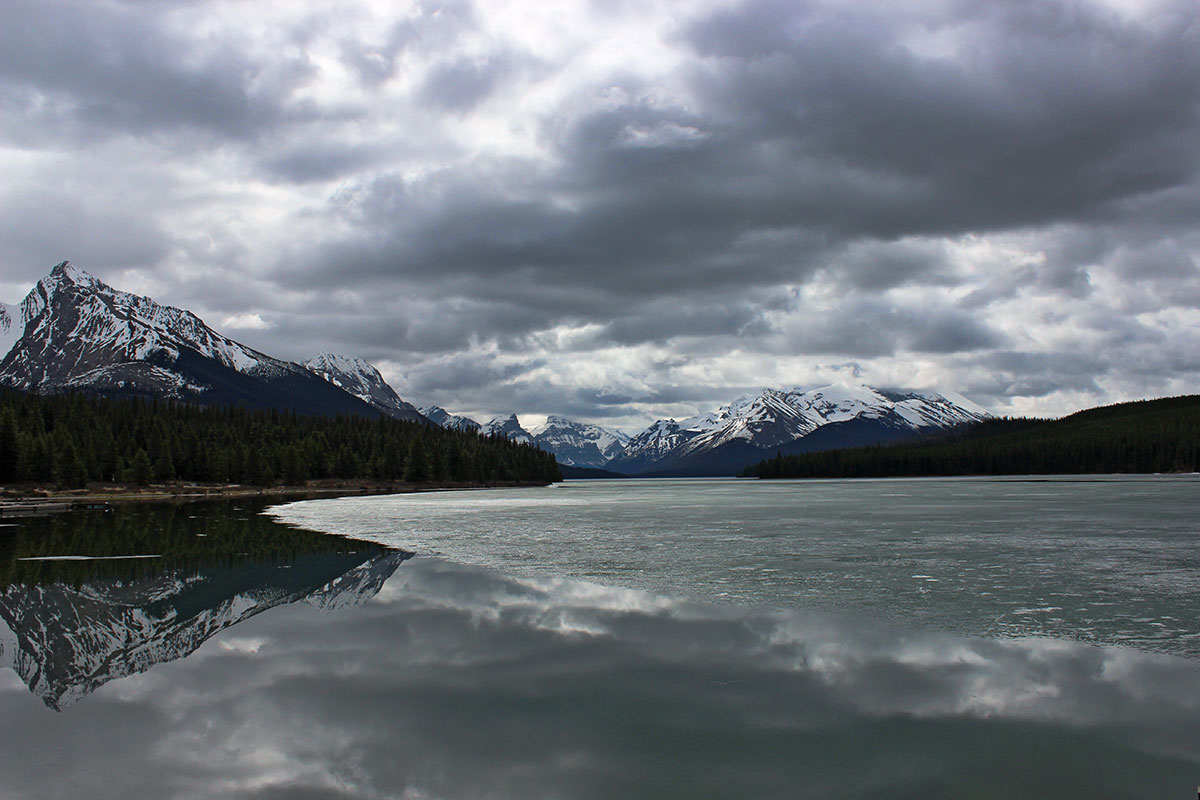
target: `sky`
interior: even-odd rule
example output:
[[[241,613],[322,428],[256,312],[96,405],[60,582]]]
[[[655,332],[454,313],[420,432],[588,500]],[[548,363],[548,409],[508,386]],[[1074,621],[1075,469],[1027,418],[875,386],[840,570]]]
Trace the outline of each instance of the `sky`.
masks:
[[[719,0],[425,1],[0,0],[0,300],[16,302],[57,262],[68,259],[111,285],[194,311],[220,332],[272,355],[299,360],[327,350],[372,361],[405,399],[483,418],[515,410],[528,425],[552,413],[636,432],[654,419],[706,412],[764,386],[812,387],[837,381],[958,391],[998,414],[1056,415],[1108,402],[1200,391],[1200,7],[1192,0],[860,0]]]

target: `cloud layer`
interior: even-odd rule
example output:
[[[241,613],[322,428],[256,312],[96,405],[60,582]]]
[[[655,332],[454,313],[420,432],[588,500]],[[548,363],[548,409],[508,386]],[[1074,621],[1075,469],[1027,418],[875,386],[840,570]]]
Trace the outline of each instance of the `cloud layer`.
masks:
[[[688,414],[762,385],[807,384],[852,377],[876,384],[951,387],[1000,412],[1051,414],[1113,400],[1200,390],[1200,237],[1193,229],[1200,210],[1200,11],[1186,1],[993,3],[675,2],[533,9],[517,3],[287,4],[14,2],[0,38],[0,165],[3,169],[0,289],[11,302],[55,262],[68,257],[116,285],[196,310],[209,321],[236,320],[247,344],[296,359],[327,348],[373,359],[407,398],[481,416],[511,408],[532,415],[557,413],[636,428],[656,416]]]

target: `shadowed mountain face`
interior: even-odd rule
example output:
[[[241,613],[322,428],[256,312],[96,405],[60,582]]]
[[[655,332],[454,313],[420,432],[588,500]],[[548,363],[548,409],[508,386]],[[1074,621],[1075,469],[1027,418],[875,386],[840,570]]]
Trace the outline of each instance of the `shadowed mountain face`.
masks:
[[[134,395],[208,404],[233,404],[256,409],[285,409],[310,414],[341,414],[378,415],[375,407],[302,366],[261,353],[217,333],[190,311],[160,304],[151,299],[116,290],[68,262],[62,262],[36,284],[17,309],[6,307],[0,317],[0,385],[36,392],[79,391],[113,396]]]
[[[0,665],[10,666],[47,706],[59,711],[110,681],[189,655],[214,634],[278,605],[303,602],[325,610],[360,604],[374,596],[408,554],[378,545],[276,526],[245,507],[208,503],[118,508],[12,521],[16,524],[0,530]]]
[[[428,424],[428,420],[413,406],[399,397],[374,366],[362,359],[329,353],[322,353],[304,363],[306,368],[333,384],[379,410],[388,416],[398,419]]]

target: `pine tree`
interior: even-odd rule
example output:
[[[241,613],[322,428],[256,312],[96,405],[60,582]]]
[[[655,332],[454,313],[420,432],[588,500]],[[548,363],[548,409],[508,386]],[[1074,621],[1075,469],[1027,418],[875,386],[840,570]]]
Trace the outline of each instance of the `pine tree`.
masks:
[[[0,483],[11,483],[17,480],[17,473],[21,456],[15,417],[12,407],[6,404],[0,410]]]

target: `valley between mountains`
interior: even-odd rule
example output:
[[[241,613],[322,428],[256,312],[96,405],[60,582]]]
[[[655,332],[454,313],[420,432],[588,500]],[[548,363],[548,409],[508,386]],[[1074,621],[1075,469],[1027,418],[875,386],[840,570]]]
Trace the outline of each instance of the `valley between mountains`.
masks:
[[[712,412],[681,420],[661,419],[633,434],[550,414],[543,425],[528,431],[515,413],[501,414],[483,423],[434,405],[417,406],[399,396],[373,365],[359,358],[322,352],[301,364],[275,358],[218,333],[192,312],[116,289],[67,261],[55,266],[18,305],[0,305],[0,385],[19,391],[43,393],[76,392],[115,397],[140,396],[203,405],[235,405],[257,410],[276,409],[316,415],[380,415],[534,445],[553,454],[563,467],[645,476],[729,476],[767,457],[908,440],[989,418],[987,410],[949,390],[912,391],[843,383],[811,388],[779,387],[740,397]]]

